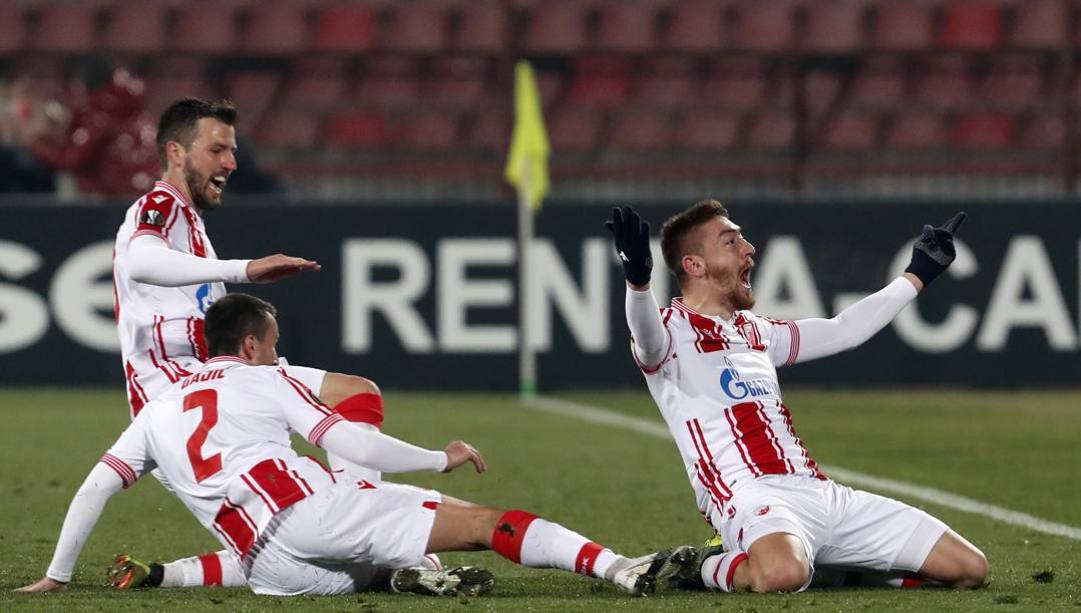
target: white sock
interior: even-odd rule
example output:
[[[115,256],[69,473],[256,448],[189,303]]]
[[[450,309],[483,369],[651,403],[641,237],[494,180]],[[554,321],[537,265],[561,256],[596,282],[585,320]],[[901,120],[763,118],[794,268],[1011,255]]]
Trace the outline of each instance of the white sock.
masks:
[[[507,558],[528,567],[539,568],[556,568],[605,579],[607,572],[613,563],[623,558],[589,539],[558,524],[542,519],[524,511],[512,510],[504,514],[498,522],[493,537],[493,550]]]
[[[381,482],[382,472],[351,462],[333,454],[327,452],[327,459],[332,470],[337,471],[342,470],[353,478],[360,480],[367,480],[373,484],[377,484]],[[379,428],[371,424],[360,422],[349,422],[354,425],[363,428],[369,429],[375,431],[379,431]]]
[[[701,577],[703,582],[708,589],[732,592],[732,582],[736,568],[747,559],[747,554],[742,551],[736,550],[712,556],[705,560],[701,568]]]
[[[214,553],[177,560],[163,565],[163,576],[161,587],[196,587],[220,585],[226,587],[234,587],[247,585],[243,570],[238,559],[227,551],[220,551]]]

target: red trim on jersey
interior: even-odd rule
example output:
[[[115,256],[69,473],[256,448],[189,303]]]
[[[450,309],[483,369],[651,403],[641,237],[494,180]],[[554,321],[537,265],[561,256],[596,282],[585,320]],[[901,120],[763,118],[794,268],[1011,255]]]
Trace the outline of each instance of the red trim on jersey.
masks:
[[[125,362],[125,373],[128,384],[128,393],[130,407],[132,412],[132,420],[140,412],[147,401],[147,396],[141,385],[137,381],[137,374],[130,362]]]
[[[124,461],[111,454],[107,453],[100,458],[100,461],[116,471],[123,481],[123,488],[126,489],[137,480],[137,476],[134,470]]]
[[[333,407],[333,411],[341,415],[350,422],[370,424],[380,429],[384,420],[383,402],[381,395],[372,393],[360,393],[346,398]]]
[[[161,233],[157,231],[153,230],[139,230],[134,233],[131,237],[132,240],[138,237],[143,236],[153,236],[159,238],[168,243],[167,238]]]
[[[769,428],[769,422],[764,413],[760,413],[761,403],[757,402],[735,404],[731,408],[731,413],[735,420],[735,426],[740,432],[740,441],[746,448],[757,477],[766,474],[785,474],[789,472],[779,448],[775,447],[772,440],[775,436]]]
[[[593,568],[597,558],[604,550],[603,546],[597,543],[590,541],[583,545],[576,557],[574,568],[574,572],[587,576],[591,576],[593,572]]]
[[[310,493],[311,489],[305,481],[295,479],[282,460],[268,459],[258,463],[241,476],[244,483],[258,495],[272,512],[277,512],[307,497]]]
[[[224,355],[222,356],[217,356],[205,361],[204,366],[207,366],[213,364],[227,362],[233,362],[245,365],[250,365],[250,362],[237,356],[230,356]]]
[[[339,422],[346,421],[340,414],[332,414],[324,418],[314,426],[308,436],[309,443],[321,448],[321,442],[323,437],[330,428]]]
[[[221,586],[223,582],[223,571],[220,559],[216,553],[202,555],[198,558],[202,568],[203,574],[203,581],[202,585],[205,587],[214,586]]]
[[[642,362],[639,359],[632,345],[632,357],[637,365],[643,373],[649,375],[658,372],[667,361],[672,349],[673,339],[671,332],[666,326],[665,331],[668,337],[668,343],[661,360],[655,367],[648,367]],[[633,342],[633,335],[632,337],[632,344]]]
[[[432,510],[434,511],[438,509],[440,503],[436,501],[428,500],[430,501],[424,501],[421,506],[426,509]]]
[[[162,371],[170,382],[171,383],[176,383],[181,378],[158,361],[152,348],[148,352],[150,358],[155,367]]]
[[[242,508],[226,498],[219,510],[212,525],[226,540],[236,553],[241,556],[246,555],[253,545],[257,535],[256,525]]]
[[[736,407],[727,408],[723,411],[735,441],[737,449],[744,463],[750,470],[755,478],[763,475],[757,467],[751,460],[740,430],[737,428],[737,421],[733,421],[732,410]]]
[[[188,224],[189,240],[193,256],[207,258],[207,251],[202,233],[197,226],[197,215],[189,208],[184,208],[182,211]]]
[[[205,323],[203,319],[192,317],[187,318],[187,331],[189,343],[192,351],[191,355],[200,361],[205,362],[208,360],[208,352],[206,347],[205,334]]]
[[[170,381],[174,383],[181,378],[192,375],[192,373],[183,368],[180,364],[169,358],[166,349],[163,336],[163,324],[165,320],[164,316],[158,315],[154,315],[154,321],[153,330],[156,337],[161,359],[175,375],[170,377]],[[158,364],[156,360],[154,360],[155,365],[164,370],[163,366]],[[155,358],[151,350],[151,359]]]
[[[778,456],[784,463],[786,467],[786,473],[791,474],[795,473],[795,468],[791,461],[785,455],[784,450],[779,438],[773,428],[773,424],[769,419],[765,412],[765,405],[760,401],[756,401],[758,406],[758,413],[760,417],[766,425],[765,431]]]
[[[788,431],[795,441],[796,444],[800,449],[804,458],[806,467],[811,473],[813,477],[822,480],[828,479],[821,471],[816,463],[810,456],[802,440],[795,431],[791,414],[787,406],[782,403],[779,408],[781,414]]]
[[[747,560],[748,556],[745,552],[740,552],[732,561],[729,566],[727,573],[726,572],[725,585],[730,592],[732,588],[732,584],[736,570],[739,565]]]
[[[277,372],[281,375],[306,402],[314,408],[326,415],[332,414],[334,412],[318,399],[312,391],[302,382],[288,375],[283,368],[279,368]]]
[[[704,453],[705,457],[708,461],[709,465],[714,473],[718,484],[724,491],[726,500],[732,496],[732,492],[723,480],[723,476],[716,463],[708,444],[699,420],[695,417],[692,421],[693,425],[692,438],[697,433],[697,444],[700,445],[700,453]]]
[[[762,342],[761,334],[756,323],[753,318],[748,316],[742,312],[737,312],[733,324],[737,332],[747,343],[750,349],[760,351],[764,351],[766,347]]]
[[[785,363],[786,366],[794,364],[798,356],[800,345],[800,333],[798,325],[792,321],[783,322],[787,325],[790,331],[790,349],[788,357]]]
[[[492,543],[491,547],[494,552],[516,563],[521,563],[521,550],[524,537],[531,523],[539,517],[523,510],[508,510],[497,521],[491,539]]]
[[[698,459],[695,465],[695,473],[699,481],[706,489],[707,493],[718,511],[722,509],[725,502],[730,498],[731,494],[727,487],[715,474],[715,466],[712,466],[712,457],[707,464],[702,448],[702,444],[696,436],[695,427],[692,422],[697,420],[685,422],[698,454]],[[702,509],[703,514],[708,517],[708,509]],[[725,489],[725,493],[720,491],[718,484]]]
[[[120,315],[120,306],[118,292],[118,285],[116,279],[116,252],[115,247],[112,251],[112,280],[114,299],[114,319],[116,323],[119,323]]]

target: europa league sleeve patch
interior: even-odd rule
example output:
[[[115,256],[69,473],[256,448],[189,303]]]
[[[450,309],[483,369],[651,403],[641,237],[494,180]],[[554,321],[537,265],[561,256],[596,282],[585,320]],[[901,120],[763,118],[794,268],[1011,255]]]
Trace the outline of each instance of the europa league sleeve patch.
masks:
[[[167,193],[161,192],[153,192],[148,194],[138,213],[138,221],[136,232],[149,232],[161,235],[166,235],[166,226],[173,212],[175,201],[173,197]]]
[[[140,225],[148,225],[162,227],[165,225],[165,218],[161,211],[152,209],[148,209],[143,211],[140,221]]]

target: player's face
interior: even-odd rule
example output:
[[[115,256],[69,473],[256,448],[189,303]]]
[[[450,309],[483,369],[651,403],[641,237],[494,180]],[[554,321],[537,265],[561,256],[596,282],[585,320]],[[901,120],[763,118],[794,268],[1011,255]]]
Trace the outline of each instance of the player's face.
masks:
[[[270,324],[262,338],[255,339],[255,347],[251,359],[252,364],[257,365],[273,365],[277,363],[276,345],[279,338],[279,329],[276,320],[272,317],[268,316]]]
[[[751,269],[754,265],[753,255],[756,251],[753,245],[744,238],[741,232],[741,228],[726,217],[717,217],[699,228],[705,265],[707,281],[732,311],[752,308],[755,300],[750,278]]]
[[[216,208],[221,205],[221,198],[226,184],[230,176],[237,168],[235,153],[237,148],[235,129],[217,119],[205,117],[198,120],[196,127],[196,135],[186,153],[184,175],[195,206],[202,211]]]

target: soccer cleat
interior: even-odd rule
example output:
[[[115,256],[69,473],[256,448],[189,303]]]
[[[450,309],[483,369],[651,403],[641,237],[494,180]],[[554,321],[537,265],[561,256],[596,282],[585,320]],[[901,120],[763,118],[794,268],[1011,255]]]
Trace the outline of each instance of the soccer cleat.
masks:
[[[107,585],[123,590],[138,588],[145,584],[150,575],[150,566],[137,560],[126,554],[120,554],[115,559],[112,567],[107,570]]]
[[[494,577],[491,572],[477,567],[464,566],[440,571],[417,568],[398,569],[392,572],[390,579],[390,588],[392,592],[437,596],[453,596],[460,595],[472,597],[488,593],[494,585]]]
[[[662,551],[631,560],[629,565],[617,571],[611,581],[633,596],[644,596],[652,593],[659,587],[667,587],[671,578],[685,572],[686,568],[695,564],[697,557],[697,550],[690,546],[682,546],[675,549]]]
[[[697,551],[694,563],[684,567],[681,572],[671,577],[669,581],[669,587],[675,589],[706,589],[701,577],[701,568],[705,560],[710,557],[724,552],[723,542],[720,534],[716,534],[706,541]]]

